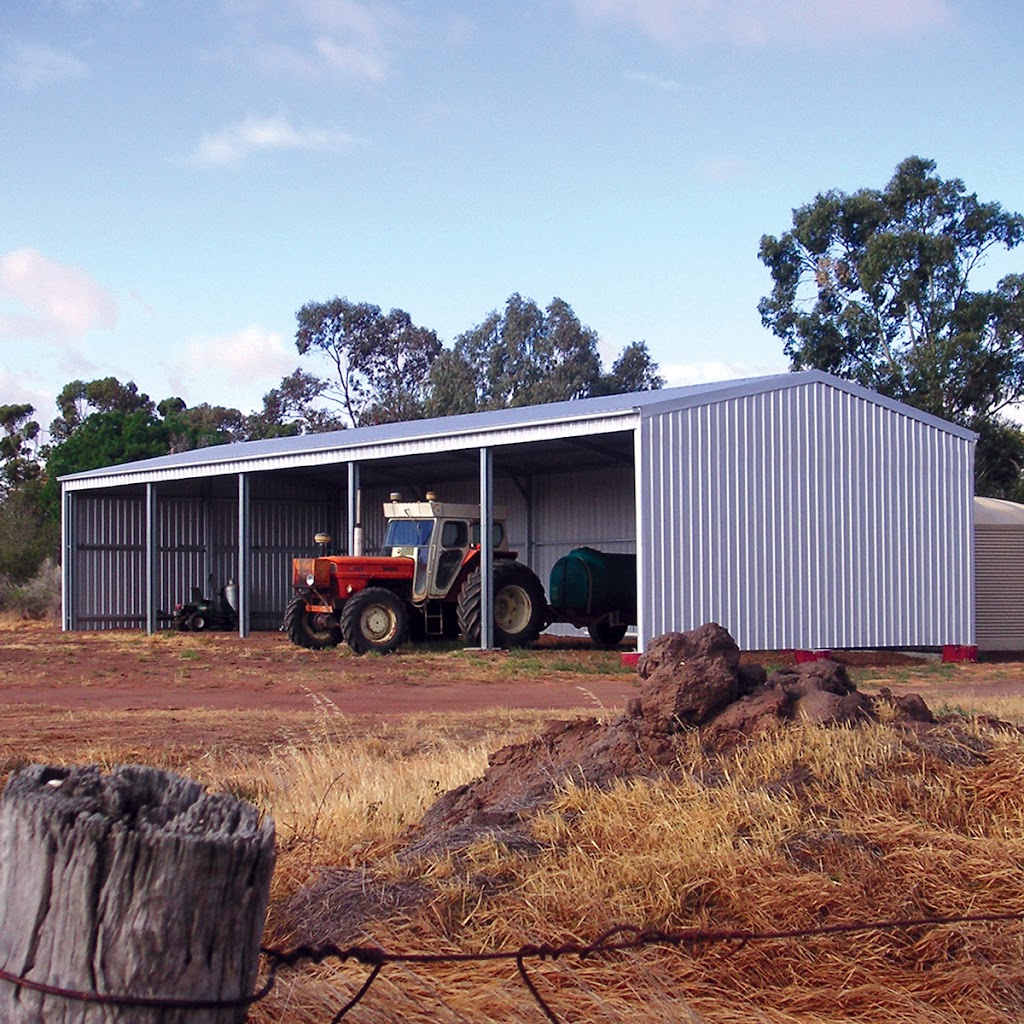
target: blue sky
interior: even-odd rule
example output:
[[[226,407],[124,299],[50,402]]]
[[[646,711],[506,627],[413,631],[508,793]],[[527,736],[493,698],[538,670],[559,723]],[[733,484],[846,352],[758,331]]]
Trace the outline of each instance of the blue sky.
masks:
[[[671,384],[785,370],[780,341],[761,327],[755,304],[771,283],[756,255],[760,236],[788,229],[792,210],[826,189],[884,185],[901,159],[912,154],[934,158],[943,177],[960,177],[982,198],[1024,211],[1024,79],[1019,70],[1024,7],[1004,0],[194,0],[4,0],[0,22],[0,402],[31,401],[48,423],[55,394],[70,379],[115,375],[152,395],[256,408],[263,394],[302,361],[294,349],[295,311],[306,302],[339,296],[404,309],[449,344],[517,291],[544,304],[559,295],[599,334],[606,364],[631,340],[645,340]],[[992,277],[1021,267],[1015,252],[991,261]]]

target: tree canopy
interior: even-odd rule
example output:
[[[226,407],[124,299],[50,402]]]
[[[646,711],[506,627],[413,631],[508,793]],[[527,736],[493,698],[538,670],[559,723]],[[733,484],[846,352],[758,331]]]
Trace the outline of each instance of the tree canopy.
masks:
[[[586,397],[601,374],[596,332],[582,324],[568,303],[556,296],[543,311],[534,301],[515,293],[509,297],[502,312],[494,311],[482,322],[457,338],[453,350],[471,370],[476,408],[493,409],[536,404]]]
[[[979,493],[1006,494],[1009,480],[1017,485],[1024,446],[1018,430],[1005,417],[1006,409],[1024,400],[1024,275],[1007,274],[990,289],[976,287],[988,254],[997,249],[1014,249],[1024,238],[1024,217],[969,193],[961,180],[939,178],[934,161],[913,156],[902,161],[884,189],[865,188],[849,194],[833,189],[793,212],[793,227],[780,237],[764,235],[758,255],[771,272],[774,288],[758,305],[763,323],[782,339],[793,369],[820,368],[979,432],[977,485]]]
[[[569,304],[556,296],[543,310],[532,300],[514,292],[501,311],[492,311],[483,321],[457,337],[451,349],[443,347],[435,332],[415,325],[407,312],[395,308],[385,315],[379,307],[342,298],[308,303],[297,312],[296,347],[301,356],[319,356],[331,369],[329,379],[307,374],[308,391],[303,406],[304,423],[314,422],[316,410],[330,422],[332,416],[315,402],[323,398],[342,413],[345,425],[357,426],[567,400],[590,396],[660,388],[665,384],[644,342],[628,344],[607,373],[602,367],[596,331],[582,323]]]
[[[58,555],[59,477],[99,468],[218,444],[553,401],[663,387],[663,382],[644,342],[634,342],[624,348],[608,372],[601,366],[596,332],[582,323],[567,302],[555,297],[543,311],[534,301],[514,293],[503,307],[457,338],[452,348],[444,348],[433,330],[417,326],[407,312],[343,299],[307,303],[297,314],[296,346],[300,355],[318,357],[331,369],[327,377],[300,366],[263,396],[262,407],[250,413],[206,402],[191,407],[175,395],[155,402],[133,382],[111,377],[69,381],[56,397],[58,414],[50,423],[48,444],[31,404],[0,405],[0,576],[16,580],[31,577],[46,557]]]
[[[319,394],[338,407],[353,427],[422,417],[426,398],[430,369],[442,346],[434,331],[414,325],[408,313],[396,308],[386,314],[376,305],[336,297],[326,302],[309,302],[297,312],[296,346],[300,355],[318,354],[325,358],[332,369],[330,378],[324,379]]]

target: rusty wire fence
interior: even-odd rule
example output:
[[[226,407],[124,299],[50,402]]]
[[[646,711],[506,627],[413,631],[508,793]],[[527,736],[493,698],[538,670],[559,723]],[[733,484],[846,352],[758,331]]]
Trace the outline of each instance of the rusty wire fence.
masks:
[[[604,932],[589,943],[568,942],[560,945],[525,944],[517,948],[475,953],[395,953],[374,945],[335,946],[330,944],[282,949],[263,946],[264,974],[253,995],[233,1000],[196,1000],[133,996],[127,993],[86,992],[43,983],[0,970],[0,981],[19,987],[74,1002],[108,1005],[113,1007],[182,1010],[246,1009],[266,998],[277,985],[283,971],[296,970],[305,965],[357,963],[367,968],[367,976],[355,992],[330,1019],[331,1024],[337,1024],[366,997],[385,968],[390,965],[439,965],[514,962],[520,978],[541,1013],[551,1024],[561,1024],[558,1014],[538,990],[528,968],[531,962],[571,958],[584,959],[654,947],[678,949],[714,944],[732,945],[734,953],[751,944],[873,932],[911,931],[922,928],[979,923],[1019,923],[1024,921],[1024,912],[912,918],[844,923],[807,928],[771,931],[687,929],[666,931],[621,924]]]

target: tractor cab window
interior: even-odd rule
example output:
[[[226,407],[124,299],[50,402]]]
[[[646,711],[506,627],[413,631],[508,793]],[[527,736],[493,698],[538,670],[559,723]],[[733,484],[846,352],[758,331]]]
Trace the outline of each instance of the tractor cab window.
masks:
[[[468,532],[466,523],[461,520],[448,520],[443,523],[441,539],[441,546],[446,549],[467,547],[467,540]]]
[[[390,548],[392,556],[399,555],[413,558],[415,562],[413,585],[413,595],[422,595],[426,592],[430,544],[435,521],[431,519],[416,520],[396,519],[389,522],[384,541],[385,549]]]
[[[494,548],[500,548],[505,540],[505,533],[504,524],[496,521],[493,525],[492,543]],[[472,543],[479,546],[481,542],[481,529],[479,521],[472,524]]]
[[[466,522],[461,520],[445,520],[442,525],[440,539],[441,550],[438,556],[433,592],[441,594],[446,593],[462,565],[465,550],[468,545],[469,532]]]
[[[425,547],[429,545],[434,525],[434,520],[395,519],[390,521],[388,525],[383,545],[384,549]]]

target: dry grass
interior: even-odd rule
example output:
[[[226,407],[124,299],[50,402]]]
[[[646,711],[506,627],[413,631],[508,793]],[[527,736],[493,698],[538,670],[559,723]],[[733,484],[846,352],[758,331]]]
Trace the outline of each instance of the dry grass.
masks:
[[[693,742],[681,781],[623,782],[606,794],[572,786],[532,826],[543,851],[530,858],[487,840],[474,843],[456,863],[450,856],[408,864],[386,856],[390,844],[376,820],[389,814],[339,811],[340,820],[372,819],[369,844],[356,848],[357,859],[376,860],[377,880],[417,879],[434,893],[419,912],[371,925],[372,938],[387,948],[406,951],[489,950],[536,942],[586,941],[613,924],[627,922],[659,928],[735,928],[773,930],[877,919],[1024,911],[1024,742],[979,726],[973,732],[993,747],[983,760],[958,740],[930,746],[881,726],[854,731],[801,728],[781,732],[722,761],[708,759]],[[755,1020],[783,1024],[846,1022],[993,1024],[1024,1019],[1024,940],[1017,924],[951,926],[736,946],[712,945],[538,965],[539,986],[563,1020],[701,1021],[716,1024]],[[540,1019],[540,1012],[508,966],[418,969],[391,967],[350,1019],[361,1021],[523,1021]],[[253,1014],[254,1021],[327,1021],[357,985],[358,969],[321,967],[288,983]],[[415,816],[416,799],[430,799],[429,786],[396,801],[392,827]],[[483,764],[458,756],[454,775]],[[454,752],[440,746],[435,754],[443,760]],[[436,763],[424,775],[439,777]]]
[[[928,746],[884,726],[854,731],[786,730],[723,759],[711,759],[693,741],[675,781],[623,782],[606,794],[572,787],[529,825],[541,851],[529,857],[482,839],[458,857],[401,860],[403,832],[442,791],[482,773],[489,751],[537,732],[541,722],[565,712],[504,711],[408,716],[385,722],[343,714],[310,681],[328,663],[334,687],[353,658],[300,658],[288,649],[278,656],[288,686],[309,687],[316,714],[282,711],[244,712],[225,710],[69,710],[8,706],[0,757],[7,769],[25,760],[157,763],[253,801],[276,820],[279,854],[268,938],[285,943],[280,903],[325,866],[366,867],[368,886],[415,881],[430,892],[422,906],[369,923],[366,935],[389,949],[416,952],[472,951],[593,937],[611,924],[768,930],[874,919],[1024,910],[1024,740],[977,725],[971,729],[992,748],[982,760],[960,739]],[[733,946],[712,945],[538,964],[530,969],[561,1020],[792,1024],[1007,1024],[1024,1020],[1024,928],[994,923]],[[358,1022],[534,1022],[544,1019],[510,963],[486,967],[386,968],[368,996],[346,1019]],[[250,1014],[255,1024],[321,1024],[331,1019],[366,974],[361,967],[328,965],[282,976],[274,994]],[[372,666],[379,672],[472,672],[482,679],[615,668],[588,652],[560,651],[506,658],[442,651]],[[892,679],[879,670],[857,670],[861,686],[890,685],[899,693],[928,682],[930,706],[1024,721],[1024,699],[985,697],[973,674],[926,664]],[[225,650],[246,665],[260,658],[227,638],[136,634],[89,636],[89,644],[147,669],[149,657],[171,657],[185,674],[196,664],[182,652],[196,648],[213,662]],[[48,627],[0,616],[4,648],[14,649]],[[75,663],[78,634],[50,653],[47,671]],[[176,728],[186,715],[191,739],[181,743]],[[565,683],[587,693],[588,680],[566,676]],[[1019,666],[997,666],[993,678],[1019,672]],[[597,698],[587,698],[601,718],[608,716]]]
[[[440,794],[484,773],[490,751],[532,733],[547,714],[523,711],[490,713],[484,726],[469,719],[453,724],[447,716],[411,718],[396,726],[367,728],[349,721],[325,696],[313,694],[318,709],[315,729],[272,748],[265,754],[250,754],[203,766],[208,783],[249,800],[273,816],[277,832],[278,861],[273,888],[278,897],[295,889],[320,866],[352,866],[389,854],[396,840]]]

